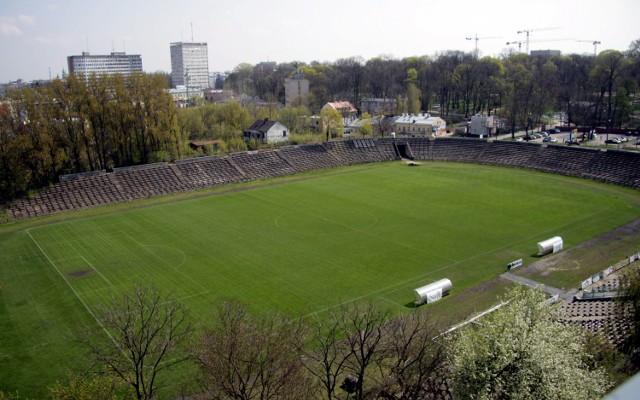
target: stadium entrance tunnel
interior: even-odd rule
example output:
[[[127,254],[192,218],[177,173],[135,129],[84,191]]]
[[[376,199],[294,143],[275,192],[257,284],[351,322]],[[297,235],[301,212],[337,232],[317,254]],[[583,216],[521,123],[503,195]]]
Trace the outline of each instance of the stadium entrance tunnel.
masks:
[[[408,159],[413,160],[415,158],[409,145],[407,142],[394,142],[397,155],[402,158],[404,159]]]

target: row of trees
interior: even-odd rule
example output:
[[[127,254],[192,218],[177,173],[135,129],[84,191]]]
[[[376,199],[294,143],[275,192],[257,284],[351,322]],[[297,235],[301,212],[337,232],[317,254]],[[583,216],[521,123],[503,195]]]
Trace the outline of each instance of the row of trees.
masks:
[[[133,292],[123,294],[95,313],[100,325],[78,336],[89,352],[94,366],[89,372],[52,387],[53,398],[160,398],[170,393],[217,399],[389,399],[455,398],[504,399],[600,398],[616,383],[609,370],[614,349],[582,331],[557,323],[558,313],[546,303],[544,292],[519,286],[511,290],[504,299],[506,306],[449,335],[441,335],[426,309],[393,320],[389,313],[370,305],[341,306],[325,315],[296,320],[279,314],[253,314],[241,303],[221,302],[212,314],[212,322],[193,327],[187,309],[174,300],[168,299],[155,289],[137,286]],[[179,363],[189,370],[190,383],[180,382],[166,372]]]
[[[166,90],[166,78],[157,74],[134,74],[125,78],[121,75],[103,76],[91,76],[86,80],[81,77],[69,76],[66,81],[54,80],[49,85],[9,92],[6,102],[0,103],[0,192],[5,199],[32,189],[46,186],[55,180],[59,174],[90,171],[143,163],[180,158],[186,146],[186,139],[178,124],[178,111]]]
[[[227,78],[225,85],[236,92],[259,96],[268,102],[266,106],[244,105],[237,103],[207,105],[196,109],[178,109],[167,92],[167,78],[161,74],[136,74],[129,76],[91,76],[86,79],[70,76],[64,81],[56,80],[45,86],[10,92],[0,107],[0,202],[53,183],[60,174],[88,171],[197,156],[187,145],[189,140],[205,138],[222,140],[221,152],[228,152],[247,149],[240,132],[257,119],[267,118],[281,121],[294,134],[309,132],[308,117],[319,114],[322,106],[330,100],[348,100],[358,107],[362,96],[397,98],[396,114],[436,109],[451,123],[455,113],[461,118],[477,113],[499,114],[509,121],[512,132],[518,127],[529,129],[541,122],[545,113],[563,110],[569,123],[592,126],[622,127],[629,124],[640,83],[640,40],[634,42],[627,53],[611,50],[602,51],[597,57],[582,55],[533,57],[523,54],[510,54],[500,58],[478,58],[472,53],[450,51],[431,57],[416,57],[401,59],[378,57],[365,61],[359,58],[342,59],[332,63],[286,63],[277,65],[275,70],[240,64]],[[302,102],[282,108],[277,104],[284,102],[284,79],[300,69],[310,81],[310,93]],[[322,132],[328,138],[336,132]]]
[[[447,51],[431,57],[412,57],[398,60],[388,57],[377,57],[366,61],[357,57],[338,60],[332,63],[313,62],[309,64],[294,62],[279,64],[275,70],[267,70],[242,63],[228,76],[225,85],[228,89],[260,97],[266,100],[284,103],[284,78],[292,75],[293,71],[300,70],[310,82],[311,92],[305,103],[312,112],[317,112],[329,100],[348,100],[357,106],[363,96],[397,98],[402,102],[417,102],[416,106],[404,105],[404,111],[429,110],[438,107],[446,118],[454,112],[468,116],[479,112],[490,113],[501,107],[505,107],[505,116],[523,127],[537,121],[544,112],[563,111],[568,115],[568,122],[585,125],[621,126],[629,121],[632,100],[640,87],[640,40],[635,40],[626,53],[614,50],[601,51],[597,56],[575,54],[564,56],[533,57],[523,54],[506,54],[499,58],[486,57],[478,59],[476,54],[457,51]]]

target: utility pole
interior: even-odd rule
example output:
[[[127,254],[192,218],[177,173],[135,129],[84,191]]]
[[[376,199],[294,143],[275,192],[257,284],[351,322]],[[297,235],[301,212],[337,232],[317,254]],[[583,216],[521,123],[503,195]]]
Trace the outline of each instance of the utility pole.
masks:
[[[528,29],[517,31],[518,34],[525,33],[526,33],[526,41],[525,39],[526,47],[526,53],[529,54],[529,49],[530,33],[532,32],[550,30],[561,29],[558,27],[554,27],[550,28],[544,28]]]
[[[188,73],[185,73],[185,77],[186,95],[186,104],[185,108],[188,108],[189,104],[189,77]]]

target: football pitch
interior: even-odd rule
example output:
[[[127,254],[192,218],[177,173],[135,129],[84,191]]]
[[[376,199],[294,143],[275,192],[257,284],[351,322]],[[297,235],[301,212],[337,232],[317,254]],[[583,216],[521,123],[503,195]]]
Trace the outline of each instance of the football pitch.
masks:
[[[40,393],[36,387],[61,379],[82,354],[71,338],[80,325],[93,323],[91,312],[99,304],[136,283],[155,285],[187,306],[197,321],[206,321],[215,304],[223,299],[241,301],[257,312],[276,310],[295,317],[323,313],[342,304],[371,301],[398,314],[413,311],[414,288],[448,277],[454,284],[452,295],[493,278],[505,271],[506,263],[523,257],[525,264],[535,259],[536,241],[562,235],[566,249],[640,217],[640,194],[636,191],[589,181],[523,170],[448,163],[426,163],[416,168],[393,162],[343,168],[214,193],[202,192],[194,198],[133,207],[119,212],[103,212],[39,223],[18,223],[0,235],[0,389]]]

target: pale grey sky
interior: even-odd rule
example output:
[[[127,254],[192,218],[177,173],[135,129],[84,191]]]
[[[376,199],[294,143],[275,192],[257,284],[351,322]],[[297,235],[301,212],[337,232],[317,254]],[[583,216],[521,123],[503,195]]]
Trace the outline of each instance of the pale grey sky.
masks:
[[[66,67],[66,57],[88,50],[93,54],[107,54],[113,50],[142,55],[144,71],[170,71],[169,43],[192,40],[208,42],[210,71],[228,71],[243,62],[255,64],[261,61],[334,61],[340,58],[360,56],[366,59],[382,55],[398,58],[428,55],[447,50],[473,51],[476,41],[465,38],[477,36],[480,55],[498,55],[508,48],[505,42],[524,41],[527,36],[517,31],[530,30],[530,49],[557,49],[565,53],[593,53],[594,47],[589,41],[600,40],[598,51],[606,49],[627,50],[631,41],[640,38],[640,0],[525,0],[268,0],[219,0],[159,1],[118,0],[97,2],[89,0],[50,1],[38,0],[0,0],[0,81],[44,79],[61,74]]]

